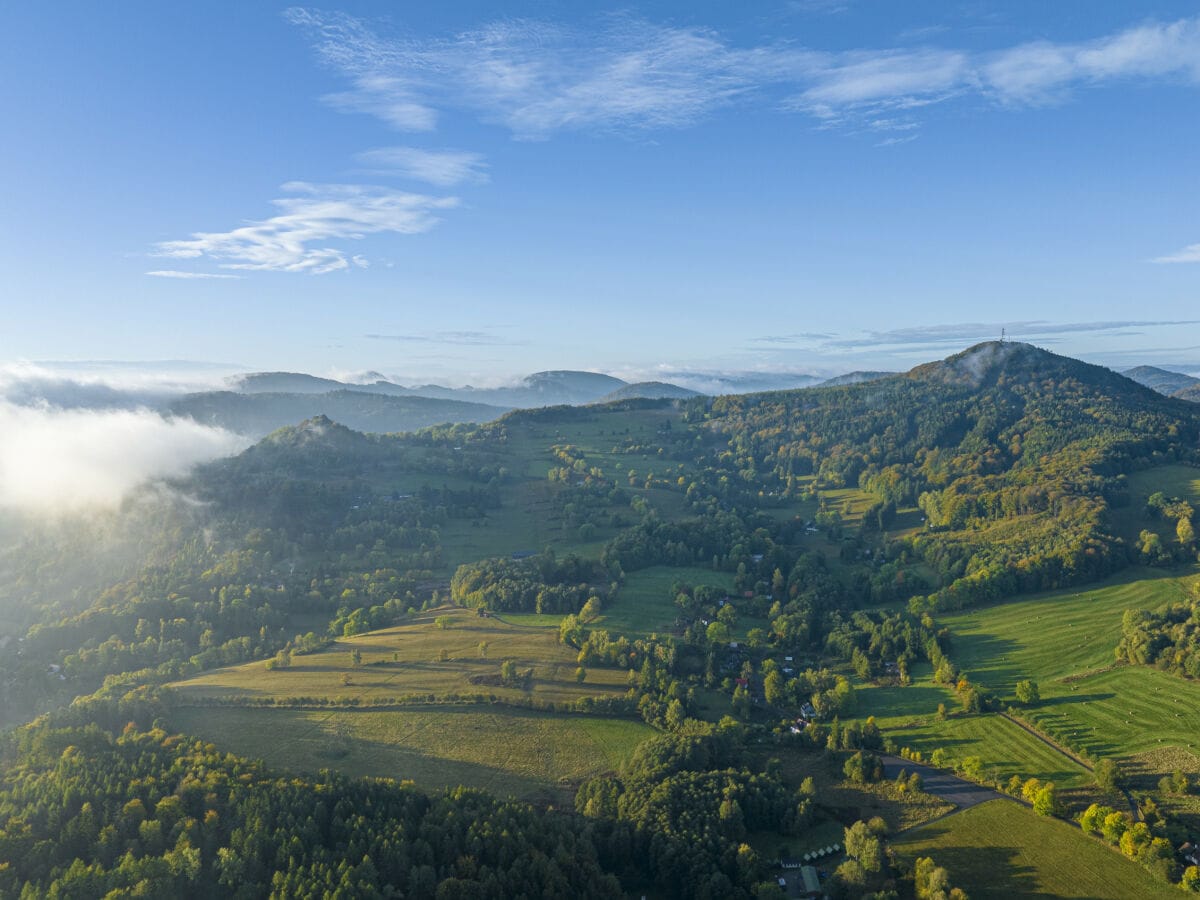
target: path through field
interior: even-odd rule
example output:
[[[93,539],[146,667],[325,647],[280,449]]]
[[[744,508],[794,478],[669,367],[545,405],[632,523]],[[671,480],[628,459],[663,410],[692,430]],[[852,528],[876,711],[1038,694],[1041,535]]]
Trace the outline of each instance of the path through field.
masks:
[[[897,757],[884,755],[883,758],[885,778],[894,779],[902,769],[910,773],[916,772],[922,777],[922,791],[954,804],[957,808],[946,815],[951,815],[962,810],[990,800],[999,798],[1013,800],[1014,798],[984,786],[963,779],[948,772]]]

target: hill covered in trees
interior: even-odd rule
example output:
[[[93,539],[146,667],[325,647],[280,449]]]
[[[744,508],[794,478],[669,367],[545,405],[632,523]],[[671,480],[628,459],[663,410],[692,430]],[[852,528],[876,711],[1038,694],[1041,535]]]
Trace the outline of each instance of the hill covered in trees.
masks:
[[[884,520],[889,508],[918,505],[926,526],[908,539],[909,548],[935,568],[944,587],[928,599],[932,608],[944,608],[1096,578],[1129,562],[1135,552],[1114,533],[1113,514],[1129,501],[1122,476],[1157,463],[1196,459],[1200,412],[1190,404],[1162,396],[1111,371],[1019,343],[987,343],[900,375],[846,387],[717,399],[691,415],[728,441],[741,477],[771,486],[786,495],[802,491],[800,477],[814,475],[819,487],[859,486],[877,499]]]
[[[508,408],[455,400],[391,396],[359,390],[335,390],[327,392],[308,391],[287,393],[267,392],[242,393],[227,391],[191,394],[171,403],[168,411],[173,415],[189,417],[203,424],[216,426],[255,438],[264,436],[275,430],[315,416],[324,415],[346,426],[363,432],[386,433],[413,431],[445,422],[485,422],[500,417]]]
[[[1184,396],[1184,392],[1200,385],[1200,380],[1192,376],[1182,373],[1151,366],[1139,366],[1122,372],[1125,376],[1158,392],[1168,396]]]
[[[839,792],[868,790],[884,769],[874,753],[897,748],[866,711],[882,693],[903,704],[914,676],[951,690],[967,716],[985,715],[1001,698],[956,665],[961,646],[939,622],[941,610],[1096,579],[1138,561],[1168,566],[1195,557],[1192,505],[1176,498],[1136,502],[1142,473],[1197,464],[1200,410],[1109,371],[1020,344],[988,344],[902,374],[854,384],[738,396],[641,399],[510,412],[488,423],[430,427],[408,434],[366,434],[324,414],[276,429],[247,451],[135,496],[117,516],[135,523],[118,543],[124,559],[70,585],[44,574],[96,536],[86,530],[44,537],[30,531],[2,589],[20,605],[21,642],[0,645],[0,706],[9,726],[48,714],[5,739],[0,784],[0,892],[202,891],[245,885],[247,896],[325,891],[433,896],[561,892],[603,896],[650,887],[667,896],[774,897],[762,843],[817,840],[835,823],[850,825],[873,800],[839,808]],[[496,630],[440,642],[437,659],[421,658],[419,638],[370,659],[374,684],[403,669],[405,696],[355,690],[356,662],[330,692],[273,696],[266,681],[238,700],[230,690],[204,702],[299,711],[345,709],[400,716],[413,704],[454,708],[485,740],[488,711],[506,704],[543,715],[637,718],[662,734],[611,773],[577,786],[575,809],[544,811],[466,791],[432,796],[408,785],[305,774],[289,779],[170,730],[178,682],[236,665],[243,678],[287,668],[302,685],[305,657],[401,622],[468,634],[469,623],[498,613],[557,642],[552,665],[486,658]],[[1128,621],[1126,658],[1193,674],[1190,658],[1172,667],[1162,656],[1195,650],[1195,609],[1174,608]],[[853,897],[909,878],[874,851],[847,868],[836,888]],[[907,777],[876,796],[897,809],[922,809]],[[548,699],[531,682],[539,666],[573,687],[570,698]],[[474,680],[421,681],[451,670],[466,646]],[[1141,524],[1162,531],[1149,506],[1175,536],[1133,540]],[[476,612],[440,610],[447,598]],[[417,399],[365,394],[373,402]],[[187,772],[207,773],[193,790]]]

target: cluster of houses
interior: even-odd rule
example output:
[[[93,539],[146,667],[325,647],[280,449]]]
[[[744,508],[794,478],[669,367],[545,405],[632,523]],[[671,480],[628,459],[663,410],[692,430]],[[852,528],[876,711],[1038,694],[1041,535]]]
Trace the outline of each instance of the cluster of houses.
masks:
[[[1193,842],[1189,841],[1181,845],[1178,850],[1180,856],[1186,865],[1200,867],[1200,848]]]
[[[823,873],[818,871],[816,864],[822,859],[840,853],[842,849],[840,844],[833,844],[806,854],[801,859],[780,859],[780,867],[785,870],[799,870],[799,882],[795,884],[800,896],[816,897],[822,894],[820,880]],[[780,888],[787,889],[787,878],[779,877],[778,882]]]
[[[730,641],[725,653],[721,661],[721,673],[727,675],[740,671],[744,663],[748,657],[747,649],[737,641]]]
[[[807,702],[800,707],[799,714],[790,728],[791,734],[799,734],[809,727],[809,725],[815,722],[817,718],[817,712],[811,703]]]

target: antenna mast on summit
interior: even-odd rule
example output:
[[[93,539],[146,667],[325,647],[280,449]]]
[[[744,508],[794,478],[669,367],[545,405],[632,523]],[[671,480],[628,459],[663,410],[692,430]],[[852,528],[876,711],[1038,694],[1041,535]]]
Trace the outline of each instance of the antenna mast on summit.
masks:
[[[1006,337],[1006,329],[1002,327],[1002,332],[1001,336],[1000,343],[1004,344]]]

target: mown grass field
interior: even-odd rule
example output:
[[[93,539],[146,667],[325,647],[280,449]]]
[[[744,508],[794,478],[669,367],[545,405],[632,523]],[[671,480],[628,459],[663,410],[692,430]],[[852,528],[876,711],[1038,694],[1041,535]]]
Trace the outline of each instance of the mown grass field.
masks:
[[[1061,788],[1076,788],[1090,785],[1093,779],[1089,770],[1053,748],[1037,740],[1015,724],[997,714],[975,715],[957,715],[952,713],[944,722],[935,715],[887,718],[880,723],[900,746],[920,751],[927,761],[934,749],[942,748],[953,761],[978,756],[990,780],[1005,782],[1013,775],[1050,780]],[[889,689],[899,691],[922,689],[910,687]],[[952,702],[947,701],[948,708],[953,710]]]
[[[351,775],[410,779],[423,788],[434,790],[461,785],[486,789],[498,795],[558,803],[568,802],[574,786],[589,777],[616,769],[653,730],[641,722],[578,716],[557,716],[529,711],[479,706],[380,711],[211,708],[180,708],[171,713],[171,726],[214,743],[221,750],[260,760],[285,771],[312,773],[328,767]]]
[[[974,680],[997,692],[1004,704],[1015,703],[1015,682],[1028,677],[1038,682],[1042,701],[1018,714],[1059,743],[1085,751],[1088,758],[1110,757],[1124,759],[1134,754],[1177,748],[1200,755],[1200,685],[1141,666],[1115,666],[1114,649],[1120,639],[1122,614],[1129,608],[1153,608],[1185,596],[1196,577],[1192,574],[1139,568],[1095,589],[1061,591],[984,607],[938,619],[952,631],[951,659]],[[1092,781],[1086,769],[996,715],[936,718],[938,702],[954,712],[959,706],[952,690],[933,683],[926,665],[917,669],[910,687],[863,686],[859,693],[859,715],[873,714],[895,741],[926,753],[941,745],[951,757],[980,756],[986,771],[1049,778],[1064,788],[1083,788]],[[1148,768],[1152,763],[1140,762],[1134,767],[1148,779],[1171,771]]]
[[[557,629],[520,626],[477,616],[474,611],[445,607],[417,614],[399,626],[339,640],[321,652],[293,657],[292,667],[270,671],[262,661],[214,670],[173,686],[184,702],[217,697],[280,698],[316,697],[331,699],[352,697],[367,705],[410,694],[493,694],[501,698],[519,699],[532,695],[536,700],[553,702],[570,701],[587,696],[618,696],[628,690],[625,671],[595,667],[588,669],[585,683],[576,683],[576,651],[559,643]],[[534,670],[529,690],[496,683],[502,661],[512,659],[519,671]],[[449,627],[443,629],[435,623],[438,618],[447,617]],[[361,665],[353,664],[353,651],[361,652]],[[487,642],[485,654],[480,652],[480,642]]]
[[[1038,682],[1043,702],[1021,714],[1060,741],[1071,740],[1094,756],[1122,756],[1163,747],[1200,745],[1200,684],[1140,666],[1115,666],[1114,650],[1121,637],[1121,617],[1127,608],[1154,608],[1187,595],[1196,576],[1166,573],[1158,570],[1134,570],[1115,582],[1091,590],[1058,592],[944,618],[955,637],[952,658],[975,679],[1011,698],[1017,679],[1031,678]]]
[[[1042,817],[1012,801],[993,800],[893,838],[895,850],[910,863],[920,856],[929,856],[948,870],[952,885],[963,888],[973,900],[1009,900],[1014,897],[1062,898],[1091,898],[1095,900],[1131,900],[1135,898],[1178,898],[1180,889],[1156,881],[1146,870],[1064,822]]]

